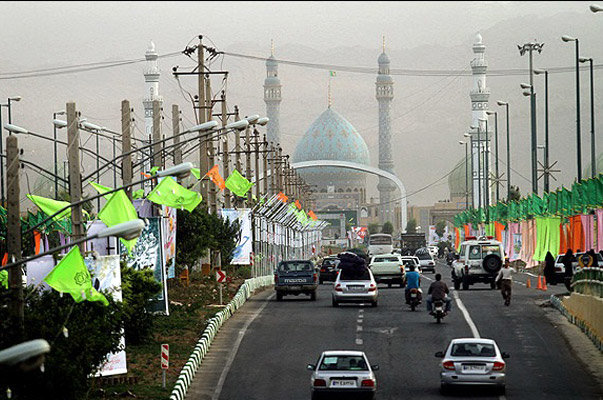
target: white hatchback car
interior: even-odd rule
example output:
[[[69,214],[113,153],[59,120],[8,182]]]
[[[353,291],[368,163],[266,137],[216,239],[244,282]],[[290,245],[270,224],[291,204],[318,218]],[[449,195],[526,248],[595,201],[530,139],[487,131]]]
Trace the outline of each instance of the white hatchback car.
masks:
[[[506,364],[504,360],[510,356],[500,351],[495,341],[490,339],[474,338],[458,338],[452,340],[445,352],[439,352],[434,355],[442,359],[440,377],[442,392],[446,392],[451,386],[462,385],[472,385],[495,386],[503,393],[505,392],[506,378]]]
[[[357,271],[357,270],[347,268],[340,270],[334,283],[332,293],[332,303],[333,307],[337,307],[341,303],[370,303],[372,307],[378,306],[378,292],[377,283],[370,269],[366,268]]]
[[[361,351],[353,351],[339,350],[337,351],[324,351],[319,358],[317,364],[308,364],[307,369],[313,372],[311,377],[312,399],[315,400],[319,398],[323,395],[340,395],[344,396],[359,395],[367,399],[373,399],[377,388],[377,383],[374,371],[379,369],[379,365],[370,365],[367,357],[365,353]]]

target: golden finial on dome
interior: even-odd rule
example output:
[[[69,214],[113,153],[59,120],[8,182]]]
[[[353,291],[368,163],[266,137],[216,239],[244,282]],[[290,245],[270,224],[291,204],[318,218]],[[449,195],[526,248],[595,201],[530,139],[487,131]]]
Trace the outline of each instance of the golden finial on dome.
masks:
[[[382,38],[383,42],[383,53],[385,53],[385,37],[383,34]]]

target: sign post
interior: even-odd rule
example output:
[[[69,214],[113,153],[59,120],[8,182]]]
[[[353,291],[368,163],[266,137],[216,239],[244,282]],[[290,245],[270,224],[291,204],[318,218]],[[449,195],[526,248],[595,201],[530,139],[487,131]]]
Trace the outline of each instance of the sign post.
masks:
[[[223,283],[226,279],[226,274],[219,269],[217,269],[216,272],[216,279],[219,284],[219,291],[220,305],[224,304],[223,303],[222,291]]]
[[[169,344],[162,344],[161,347],[161,357],[162,379],[162,388],[165,389],[166,387],[166,372],[169,367]]]

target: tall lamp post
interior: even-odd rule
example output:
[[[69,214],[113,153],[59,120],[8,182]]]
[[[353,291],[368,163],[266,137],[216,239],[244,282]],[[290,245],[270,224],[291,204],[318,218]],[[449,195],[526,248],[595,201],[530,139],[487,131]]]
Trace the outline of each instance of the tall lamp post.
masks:
[[[550,188],[549,174],[547,170],[549,167],[549,118],[548,95],[548,70],[534,69],[534,74],[539,75],[544,74],[545,78],[545,133],[544,156],[544,192],[547,193],[549,192]]]
[[[489,170],[489,141],[488,122],[488,118],[479,118],[479,122],[480,121],[485,123],[485,132],[484,165],[484,200],[486,216],[486,222],[489,222],[488,208],[490,205],[490,199]]]
[[[478,209],[482,207],[481,182],[481,130],[478,122],[478,126],[469,126],[473,130],[477,130],[478,135],[477,146],[477,160],[478,166],[477,164],[478,196]],[[472,151],[472,161],[473,159],[473,149]]]
[[[538,195],[537,170],[537,140],[536,133],[535,129],[531,129],[531,164],[532,186],[532,192]],[[529,84],[521,83],[520,86],[523,90],[523,95],[530,98],[530,107],[535,113],[536,95],[533,89],[533,85]],[[535,116],[532,120],[532,127],[534,127],[536,121]]]
[[[3,144],[4,140],[2,133],[2,128],[1,107],[7,107],[8,113],[8,123],[12,122],[11,106],[11,102],[18,102],[23,98],[20,96],[13,96],[8,98],[7,104],[0,104],[0,154],[4,154]],[[5,201],[5,194],[4,171],[4,167],[3,163],[0,163],[0,199],[3,206]]]
[[[589,6],[590,10],[594,13],[603,11],[603,7],[597,4],[593,4]]]
[[[581,63],[589,62],[590,78],[590,101],[591,123],[591,177],[595,177],[597,174],[596,167],[596,154],[595,147],[596,143],[595,138],[595,124],[594,101],[594,81],[593,62],[593,58],[582,58],[578,58]]]
[[[510,198],[511,186],[511,176],[510,171],[511,173],[510,162],[510,146],[509,123],[509,106],[508,102],[500,101],[496,101],[499,106],[505,106],[506,110],[506,137],[507,159],[507,202]]]
[[[467,142],[466,140],[464,141],[459,141],[460,146],[461,145],[465,144],[465,159],[464,161],[465,167],[465,209],[468,209],[468,151]]]
[[[58,176],[58,168],[57,143],[58,145],[57,138],[57,126],[54,122],[57,118],[55,118],[59,115],[65,115],[66,112],[63,110],[53,113],[53,136],[54,141],[53,145],[54,149],[54,172],[55,176]],[[59,200],[58,199],[58,181],[59,180],[55,179],[55,199]]]
[[[581,165],[581,148],[580,113],[580,93],[579,56],[579,39],[565,35],[560,38],[565,42],[575,41],[575,48],[576,58],[575,62],[576,68],[576,123],[577,145],[577,179],[579,182],[582,178]]]
[[[498,122],[497,117],[498,113],[495,111],[486,111],[486,114],[490,115],[494,115],[495,119],[495,163],[496,185],[496,202],[498,203],[500,196],[499,186],[500,182],[499,169],[499,164],[498,157],[499,159],[498,144]]]

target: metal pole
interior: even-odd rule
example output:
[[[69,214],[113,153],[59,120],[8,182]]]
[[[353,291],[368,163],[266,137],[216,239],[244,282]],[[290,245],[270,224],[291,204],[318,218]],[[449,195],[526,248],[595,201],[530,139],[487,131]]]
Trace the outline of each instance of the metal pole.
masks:
[[[255,138],[254,143],[255,165],[254,175],[255,179],[255,188],[256,198],[258,202],[261,194],[260,182],[260,178],[259,154],[259,148],[260,144],[259,139],[259,133],[254,129]]]
[[[477,156],[478,164],[478,209],[482,207],[482,203],[481,186],[482,185],[481,178],[481,163],[482,153],[481,132],[481,125],[478,120],[478,148],[477,152],[478,158]]]
[[[213,102],[211,96],[211,81],[208,76],[205,83],[206,83],[205,89],[206,93],[206,121],[210,121],[212,119],[213,109]],[[217,214],[217,203],[216,198],[217,190],[216,185],[212,183],[207,186],[210,210],[213,214]],[[215,156],[214,141],[211,136],[206,140],[207,155],[208,165],[206,172],[214,166],[215,160]]]
[[[581,138],[580,115],[580,94],[579,55],[579,41],[576,37],[575,41],[576,45],[575,47],[576,53],[576,100],[577,130],[577,178],[579,182],[582,179],[581,162]]]
[[[475,181],[474,172],[473,151],[474,151],[473,136],[474,135],[470,135],[471,155],[470,161],[471,171],[471,184],[472,182],[471,192],[472,196],[471,197],[471,205],[473,209],[475,209],[474,188]]]
[[[469,194],[468,187],[468,148],[466,140],[465,142],[465,198],[466,202],[465,209],[467,209],[469,201],[468,200],[468,192]]]
[[[113,187],[117,187],[117,169],[116,165],[113,165]],[[116,157],[116,139],[114,135],[112,138],[113,155],[113,159],[117,158]]]
[[[224,177],[226,178],[230,175],[229,146],[228,139],[228,135],[224,135],[223,140],[222,152],[223,154],[223,161]],[[221,113],[222,127],[224,128],[227,124],[227,120],[228,116],[225,92],[222,90],[221,97]],[[231,197],[229,188],[225,188],[223,192],[224,199],[224,203],[226,208],[231,208]]]
[[[498,124],[497,117],[498,113],[496,112],[494,113],[495,119],[495,166],[496,180],[497,178],[496,185],[496,201],[498,204],[500,197],[500,193],[499,189],[500,184],[499,179],[500,179],[499,172],[499,159],[498,136]]]
[[[56,124],[55,126],[53,122],[53,136],[54,141],[53,145],[54,153],[54,173],[57,177],[58,175],[58,171],[57,138],[57,129]],[[59,180],[55,179],[55,199],[58,199],[58,181]],[[56,113],[53,113],[53,121],[56,119]],[[0,154],[1,152],[1,147],[0,149]]]
[[[161,141],[161,111],[160,102],[157,100],[153,100],[153,123],[152,142],[155,144],[152,147],[153,156],[152,154],[152,166],[162,168],[162,143],[158,143]]]
[[[4,169],[4,162],[0,161],[0,199],[1,203],[0,205],[5,206],[5,192]],[[4,140],[3,135],[4,128],[2,122],[2,105],[0,105],[0,154],[4,154],[3,143]]]
[[[595,123],[594,100],[594,80],[593,63],[593,59],[591,58],[589,59],[590,67],[590,89],[591,123],[591,177],[593,178],[597,175],[596,154],[595,148],[596,144],[595,135]]]
[[[511,183],[510,150],[510,138],[509,125],[510,127],[509,120],[509,103],[505,104],[506,112],[506,136],[507,158],[507,202],[510,198],[511,188]]]
[[[21,237],[20,204],[19,155],[18,140],[16,135],[7,136],[7,238],[7,247],[9,263],[17,261],[21,259]],[[13,331],[14,343],[19,343],[24,335],[24,308],[23,289],[22,266],[20,264],[13,267],[8,271],[9,275],[10,298],[9,309]]]
[[[181,146],[178,146],[180,139],[179,132],[180,134],[180,113],[178,105],[174,104],[172,106],[172,119],[173,141],[174,146],[175,144],[173,161],[174,165],[182,164],[182,151]]]
[[[200,34],[199,39],[199,43],[197,48],[198,60],[198,106],[198,119],[200,124],[206,122],[206,102],[205,81],[204,50],[202,42],[202,37]],[[199,136],[200,145],[199,148],[199,167],[201,171],[201,175],[207,173],[209,169],[209,164],[207,152],[208,146],[207,142],[204,140],[203,135],[200,131]],[[208,199],[208,180],[203,180],[200,182],[202,198]]]
[[[549,118],[548,95],[548,71],[545,71],[545,144],[544,161],[545,169],[549,169]],[[550,188],[549,173],[545,170],[544,179],[544,192],[549,193]]]
[[[69,186],[70,202],[75,203],[80,202],[82,194],[81,176],[80,169],[79,138],[79,117],[74,102],[70,102],[66,104],[67,119],[68,139],[69,180]],[[82,213],[82,204],[71,207],[72,235],[73,241],[78,240],[84,237],[84,231]],[[85,243],[81,242],[78,246],[82,255],[85,251]]]
[[[121,104],[122,139],[122,154],[128,154],[122,158],[122,183],[124,186],[129,185],[132,181],[132,160],[130,152],[131,152],[131,110],[129,100],[123,100]],[[132,191],[130,187],[127,187],[126,192],[129,199],[132,200]]]
[[[529,62],[530,84],[530,102],[531,124],[531,151],[532,185],[532,189],[533,193],[538,194],[537,169],[537,146],[536,103],[536,99],[533,82],[533,59],[532,55],[533,51],[533,47],[530,47],[529,52]]]
[[[245,132],[245,145],[246,167],[246,171],[245,175],[248,180],[251,180],[251,129],[248,125]],[[251,203],[252,196],[252,192],[251,190],[247,192],[247,199],[246,206],[249,207]]]
[[[488,118],[486,118],[485,123],[485,165],[485,181],[484,179],[485,185],[485,202],[486,222],[489,222],[489,216],[490,196],[489,173],[489,135],[488,122]]]
[[[98,132],[94,133],[96,141],[96,162],[97,176],[96,180],[99,185],[100,183],[100,157],[99,159],[100,150],[99,137]],[[98,198],[97,201],[97,215],[100,210],[100,198]]]

